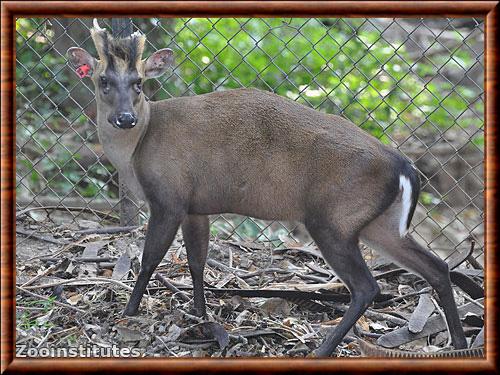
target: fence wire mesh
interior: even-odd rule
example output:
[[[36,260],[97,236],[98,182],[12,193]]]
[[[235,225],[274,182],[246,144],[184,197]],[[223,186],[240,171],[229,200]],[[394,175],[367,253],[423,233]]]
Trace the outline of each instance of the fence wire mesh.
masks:
[[[146,56],[156,49],[170,47],[175,51],[176,62],[170,73],[145,85],[145,93],[153,100],[157,100],[241,87],[255,87],[274,92],[325,112],[343,115],[384,142],[397,148],[414,162],[421,174],[422,192],[411,230],[419,241],[445,257],[476,243],[475,258],[481,261],[484,244],[483,233],[484,89],[483,85],[484,29],[483,19],[286,19],[224,18],[220,19],[133,19],[133,26],[147,36]],[[119,196],[118,178],[98,142],[95,120],[96,113],[92,82],[77,78],[65,58],[66,49],[76,45],[95,53],[90,37],[91,19],[20,19],[16,21],[16,34],[17,209],[58,223],[62,220],[93,220],[105,225],[118,220]],[[211,235],[241,241],[264,242],[272,246],[288,246],[309,243],[310,239],[302,226],[295,223],[269,222],[229,214],[212,217]],[[141,222],[148,218],[145,206],[138,203]],[[100,19],[99,23],[111,29],[110,19]],[[30,211],[34,206],[44,209]]]

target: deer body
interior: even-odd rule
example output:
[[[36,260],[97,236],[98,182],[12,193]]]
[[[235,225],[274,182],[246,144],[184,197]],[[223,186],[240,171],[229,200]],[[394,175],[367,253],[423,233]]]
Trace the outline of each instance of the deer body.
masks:
[[[331,206],[332,214],[336,211],[335,207],[351,197],[352,185],[357,184],[359,204],[376,211],[393,199],[398,191],[399,175],[394,172],[398,163],[405,162],[403,158],[348,121],[340,117],[322,113],[273,94],[253,89],[241,89],[151,103],[150,118],[145,134],[136,133],[136,137],[142,137],[135,149],[116,148],[118,159],[129,160],[150,204],[166,194],[177,202],[183,202],[185,213],[203,215],[230,212],[271,220],[275,219],[303,221],[316,210]],[[120,136],[118,129],[111,140],[101,140],[114,146]],[[393,196],[384,199],[388,189]],[[120,135],[128,140],[128,133]],[[381,179],[380,174],[386,174],[387,178]],[[372,199],[376,194],[382,199]]]
[[[446,316],[454,347],[463,348],[466,342],[454,300],[447,264],[418,245],[407,232],[419,193],[418,175],[405,158],[342,117],[322,113],[271,93],[252,89],[242,89],[150,102],[146,101],[137,80],[159,75],[167,68],[171,55],[171,50],[160,50],[144,61],[139,59],[144,40],[131,38],[115,41],[96,25],[92,33],[100,58],[98,63],[82,49],[70,49],[68,55],[75,66],[89,64],[96,89],[99,136],[108,157],[137,196],[146,199],[150,208],[150,217],[140,273],[124,314],[137,315],[140,302],[152,274],[170,246],[178,228],[182,227],[193,284],[195,314],[203,316],[205,312],[203,273],[207,252],[209,233],[208,215],[229,212],[270,220],[298,221],[304,223],[328,263],[351,291],[351,305],[341,321],[314,353],[318,356],[329,356],[379,292],[378,286],[363,260],[358,245],[360,239],[404,267],[420,275],[435,288]]]

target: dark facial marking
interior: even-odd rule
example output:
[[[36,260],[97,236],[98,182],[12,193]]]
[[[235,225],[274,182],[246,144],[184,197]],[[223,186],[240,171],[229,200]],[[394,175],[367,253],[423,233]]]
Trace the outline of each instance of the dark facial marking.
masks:
[[[130,41],[129,54],[129,69],[132,70],[136,69],[137,51],[137,46],[138,40],[137,42],[137,37],[133,37]]]
[[[101,34],[103,41],[103,48],[105,56],[107,59],[108,63],[107,65],[109,69],[113,70],[115,69],[114,65],[114,61],[112,55],[110,54],[109,41],[108,33],[106,32],[105,32]]]
[[[137,69],[136,64],[138,56],[138,47],[139,39],[135,36],[131,38],[121,39],[109,39],[106,33],[103,40],[105,55],[108,61],[108,66],[115,71],[116,67],[116,59],[124,61],[127,65],[128,70],[133,71]]]

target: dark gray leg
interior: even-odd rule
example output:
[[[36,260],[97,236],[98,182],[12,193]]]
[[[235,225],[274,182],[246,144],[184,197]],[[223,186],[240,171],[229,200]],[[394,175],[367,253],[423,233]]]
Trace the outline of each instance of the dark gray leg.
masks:
[[[452,289],[448,267],[446,263],[440,259],[439,259],[446,267],[446,271],[443,278],[442,276],[442,281],[437,284],[432,285],[437,292],[440,304],[444,311],[454,349],[463,349],[467,348],[467,343],[465,335],[458,312]]]
[[[454,298],[450,278],[448,266],[444,261],[417,243],[409,233],[401,237],[398,230],[394,224],[394,216],[399,214],[397,208],[395,213],[390,211],[379,218],[362,230],[361,237],[362,241],[406,269],[424,278],[436,291],[438,295],[440,305],[444,311],[452,340],[453,346],[457,349],[462,349],[468,347]]]
[[[128,303],[123,314],[129,316],[136,315],[141,301],[152,274],[165,255],[173,240],[179,227],[182,217],[181,215],[169,213],[167,209],[152,208],[146,236],[145,244],[143,252],[141,270],[139,274],[135,285]]]
[[[447,322],[454,349],[462,349],[467,348],[467,343],[454,298],[450,278],[448,266],[444,261],[419,245],[411,236],[408,235],[400,239],[400,244],[399,251],[394,258],[401,266],[422,276],[436,291],[438,295],[440,304],[443,309]]]
[[[187,253],[189,267],[193,283],[194,305],[194,314],[198,316],[204,316],[206,312],[204,290],[203,279],[204,269],[206,261],[209,238],[209,220],[208,216],[189,215],[182,224],[182,231]]]
[[[438,295],[440,304],[443,309],[450,332],[451,340],[455,349],[463,349],[467,348],[467,342],[455,301],[450,279],[450,272],[445,261],[423,248],[411,237],[407,235],[403,240],[405,251],[414,253],[413,257],[407,258],[402,266],[419,274],[434,288]]]
[[[332,268],[338,277],[345,283],[351,294],[351,302],[349,307],[339,324],[331,331],[327,335],[323,343],[312,354],[319,357],[330,356],[347,333],[362,315],[374,298],[379,292],[379,288],[375,280],[371,274],[359,250],[357,237],[352,237],[347,239],[335,234],[334,228],[308,228],[311,235],[320,249],[326,261]]]

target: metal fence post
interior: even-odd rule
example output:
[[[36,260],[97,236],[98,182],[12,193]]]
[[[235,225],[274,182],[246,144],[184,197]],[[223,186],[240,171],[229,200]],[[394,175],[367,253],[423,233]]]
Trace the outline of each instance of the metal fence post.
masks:
[[[127,187],[120,179],[118,175],[119,185],[120,213],[120,223],[122,226],[137,225],[139,216],[139,209],[138,207],[131,197]],[[111,21],[113,37],[123,38],[132,34],[132,22],[130,18],[113,18]]]

